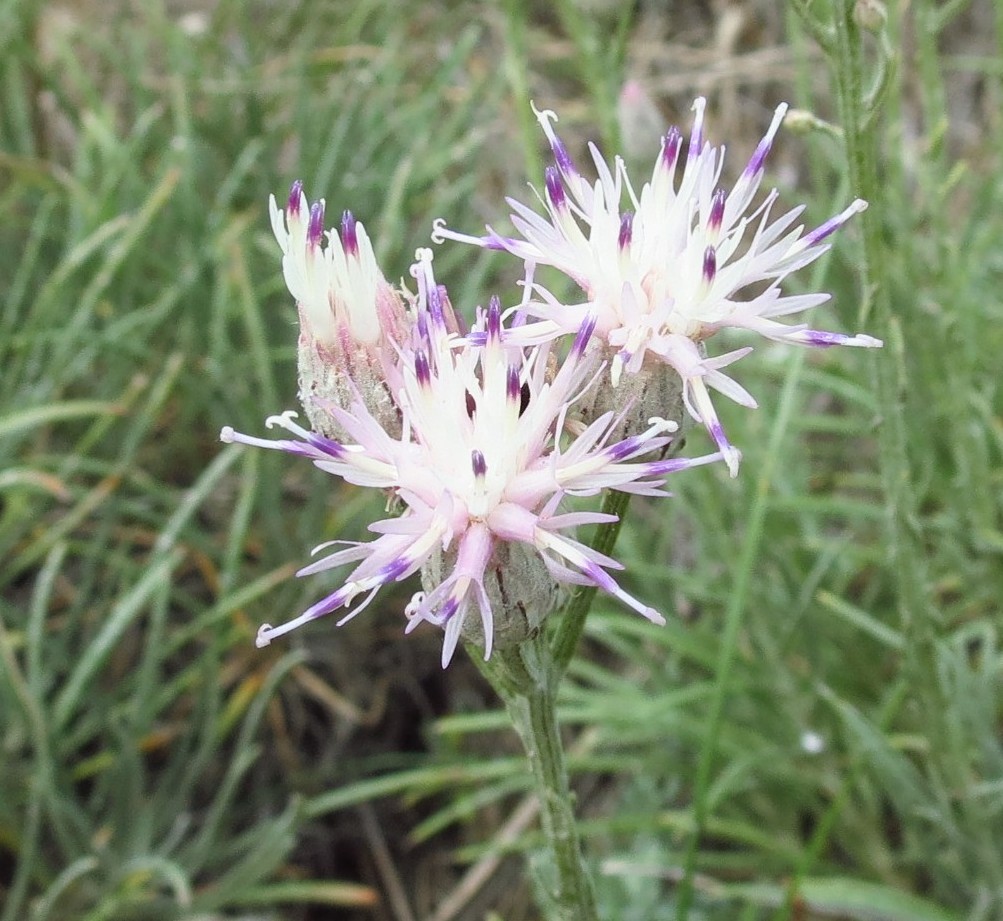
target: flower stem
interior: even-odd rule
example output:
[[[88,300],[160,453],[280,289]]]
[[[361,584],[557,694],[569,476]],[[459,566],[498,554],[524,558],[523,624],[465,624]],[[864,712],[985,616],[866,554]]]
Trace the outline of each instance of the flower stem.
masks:
[[[937,698],[937,684],[928,680],[936,669],[933,626],[936,619],[928,594],[914,476],[908,444],[906,399],[910,389],[905,344],[909,323],[892,306],[888,268],[890,261],[882,228],[885,213],[884,186],[877,165],[876,111],[868,111],[864,105],[862,37],[853,17],[851,2],[837,5],[834,69],[837,80],[850,178],[854,191],[872,205],[861,217],[863,246],[860,258],[865,298],[861,313],[872,310],[877,331],[885,340],[890,354],[873,359],[877,395],[883,414],[877,432],[886,505],[890,570],[897,578],[897,602],[902,629],[907,639],[907,666],[920,696],[925,696],[930,715],[946,712]]]
[[[487,663],[474,653],[474,660],[503,700],[528,757],[536,793],[540,804],[542,828],[548,849],[536,863],[538,887],[545,916],[553,921],[598,921],[593,885],[583,858],[556,712],[556,691],[561,676],[546,639],[541,635],[524,642],[514,649],[496,651]]]

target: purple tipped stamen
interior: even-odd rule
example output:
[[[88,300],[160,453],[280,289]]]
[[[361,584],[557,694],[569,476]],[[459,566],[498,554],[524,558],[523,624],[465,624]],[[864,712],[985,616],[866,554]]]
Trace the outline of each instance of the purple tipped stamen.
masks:
[[[806,342],[812,346],[817,347],[824,348],[841,344],[847,337],[836,334],[823,331],[806,331],[804,335]]]
[[[631,211],[626,211],[622,216],[621,220],[618,240],[618,244],[621,251],[625,250],[630,246],[632,239],[632,227],[635,214]]]
[[[474,449],[471,453],[471,460],[473,473],[476,478],[481,479],[485,477],[487,470],[485,457],[481,451]]]
[[[646,440],[638,436],[632,436],[606,448],[606,454],[610,461],[615,463],[620,462],[627,458],[631,457],[637,453],[640,446]]]
[[[882,345],[881,341],[869,336],[861,335],[851,335],[818,330],[803,330],[791,339],[805,345],[820,348],[826,348],[834,346],[851,346],[878,347]]]
[[[486,324],[486,338],[487,342],[501,342],[501,305],[498,296],[492,296],[489,302]]]
[[[720,230],[722,225],[727,196],[723,188],[718,188],[714,193],[712,197],[707,229],[711,234],[717,234]]]
[[[762,139],[752,157],[746,167],[744,174],[747,177],[752,177],[763,171],[766,159],[770,152],[772,147],[772,139],[769,135]]]
[[[428,291],[427,298],[427,307],[432,320],[437,325],[442,327],[445,323],[445,317],[443,309],[443,299],[444,287],[437,285],[431,285]]]
[[[358,252],[357,222],[350,210],[344,210],[341,225],[341,238],[346,255],[357,256]]]
[[[428,326],[428,315],[423,311],[418,311],[416,318],[416,328],[417,336],[422,343],[430,344],[430,338]]]
[[[506,397],[509,402],[514,403],[521,403],[521,387],[518,369],[514,366],[509,366],[507,373],[506,384]]]
[[[663,168],[670,171],[674,168],[680,151],[682,136],[678,127],[672,126],[664,136],[662,148],[662,158],[661,160]]]
[[[315,246],[319,245],[323,234],[324,214],[324,204],[321,200],[311,205],[307,236],[307,241],[310,246]]]
[[[701,100],[699,104],[695,102],[693,109],[697,113],[691,130],[687,153],[687,162],[692,161],[700,155],[704,145],[703,122],[703,105]]]
[[[375,578],[381,583],[393,581],[398,579],[407,572],[414,562],[407,556],[403,554],[386,563],[376,574]]]
[[[767,133],[762,139],[745,169],[742,177],[748,180],[757,177],[763,172],[765,161],[771,150],[773,141],[788,108],[786,104],[781,104],[777,109],[770,127]]]
[[[594,584],[605,591],[611,594],[616,594],[618,587],[614,579],[598,565],[590,560],[585,560],[581,566],[583,574]]]
[[[705,250],[703,265],[703,279],[706,285],[710,285],[714,280],[717,270],[716,251],[714,247],[710,246]]]
[[[806,248],[816,245],[841,227],[844,222],[840,215],[830,219],[803,237],[802,242]]]
[[[430,368],[427,355],[423,351],[418,351],[415,356],[415,370],[416,378],[420,386],[425,387],[429,387],[431,383],[431,377]]]
[[[576,359],[582,356],[595,329],[597,321],[596,314],[589,314],[579,329],[574,342],[570,355]]]
[[[347,452],[341,444],[315,432],[307,432],[307,443],[316,449],[333,457],[340,459],[345,456]]]
[[[553,167],[547,166],[545,173],[545,182],[547,195],[549,200],[555,209],[562,210],[567,207],[566,197],[563,185],[558,170]]]
[[[458,611],[460,603],[460,599],[451,594],[437,613],[439,619],[443,625],[451,619]]]
[[[292,184],[288,200],[288,216],[297,219],[300,215],[301,198],[303,193],[303,180],[297,180]]]
[[[551,143],[551,147],[557,166],[562,173],[566,175],[577,175],[578,172],[570,155],[560,139],[554,135]]]
[[[802,245],[806,248],[814,246],[829,236],[844,225],[853,215],[867,209],[867,205],[865,201],[858,199],[842,212],[836,215],[805,235],[802,239]]]

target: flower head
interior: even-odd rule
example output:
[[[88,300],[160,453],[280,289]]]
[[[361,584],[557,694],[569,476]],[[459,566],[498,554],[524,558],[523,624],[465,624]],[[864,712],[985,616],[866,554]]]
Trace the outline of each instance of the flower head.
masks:
[[[267,425],[284,427],[294,438],[271,441],[223,429],[221,439],[282,450],[311,459],[317,467],[350,483],[387,490],[401,502],[403,515],[371,524],[376,539],[343,547],[301,570],[301,575],[356,563],[341,586],[295,619],[279,627],[262,626],[258,638],[259,645],[334,610],[349,608],[338,624],[351,620],[386,585],[422,571],[427,581],[407,607],[408,631],[423,620],[444,627],[443,666],[451,659],[470,609],[477,609],[486,658],[492,650],[495,610],[486,576],[500,553],[516,545],[538,557],[552,581],[596,585],[656,623],[662,616],[624,591],[607,570],[621,568],[617,562],[577,541],[571,533],[577,525],[611,520],[607,514],[561,511],[565,495],[590,496],[605,488],[661,496],[665,474],[721,458],[720,453],[693,459],[639,460],[665,446],[676,424],[655,418],[644,432],[615,441],[616,417],[606,412],[573,438],[565,434],[565,417],[572,402],[596,380],[596,366],[584,356],[595,326],[592,317],[584,318],[569,356],[555,373],[548,369],[547,347],[514,348],[504,341],[500,305],[496,299],[478,318],[479,347],[457,335],[444,309],[443,291],[433,280],[430,250],[421,250],[413,271],[418,287],[415,333],[411,347],[400,347],[395,398],[403,422],[399,434],[389,432],[359,398],[345,408],[332,403],[324,406],[347,436],[340,441],[299,427],[290,413],[268,419]]]
[[[814,261],[828,249],[830,235],[867,204],[857,199],[842,212],[808,233],[798,221],[805,207],[798,206],[775,218],[776,189],[752,207],[764,174],[764,163],[788,107],[780,105],[767,132],[730,192],[720,186],[725,149],[713,147],[703,136],[704,99],[694,102],[695,119],[685,154],[681,132],[674,127],[665,134],[650,180],[636,193],[619,156],[611,169],[593,145],[589,145],[599,179],[591,185],[579,171],[553,127],[556,115],[549,111],[535,112],[551,146],[555,164],[547,169],[540,213],[511,198],[512,222],[521,237],[504,237],[488,227],[483,238],[455,232],[437,221],[432,238],[438,242],[449,239],[510,252],[532,266],[549,264],[575,281],[586,295],[581,304],[563,305],[540,285],[532,284],[534,295],[524,310],[540,322],[526,324],[512,333],[514,342],[542,342],[577,329],[586,315],[596,316],[596,336],[609,352],[612,383],[616,385],[623,373],[635,374],[649,361],[663,361],[681,377],[686,410],[706,427],[735,475],[740,457],[726,438],[708,393],[711,388],[747,407],[757,406],[752,395],[722,370],[752,351],[749,347],[710,357],[702,343],[718,331],[728,327],[753,331],[771,339],[819,347],[836,345],[881,346],[878,339],[812,330],[804,324],[784,324],[778,318],[800,313],[829,299],[827,294],[785,295],[780,288],[790,274]]]
[[[403,299],[385,280],[376,262],[372,245],[363,225],[348,210],[343,213],[340,232],[324,229],[325,200],[309,204],[299,180],[292,185],[285,213],[270,196],[271,227],[282,252],[283,273],[289,290],[298,304],[301,329],[298,352],[301,401],[314,427],[328,435],[338,434],[331,418],[320,406],[327,401],[347,406],[355,388],[378,417],[392,426],[397,412],[385,384],[385,363],[394,356],[393,344],[408,336],[411,324]]]

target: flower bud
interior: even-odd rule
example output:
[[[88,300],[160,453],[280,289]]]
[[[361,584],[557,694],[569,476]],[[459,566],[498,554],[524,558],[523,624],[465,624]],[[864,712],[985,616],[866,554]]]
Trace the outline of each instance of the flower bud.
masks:
[[[484,571],[483,584],[493,615],[492,649],[501,650],[517,645],[536,633],[542,626],[547,616],[558,607],[564,591],[548,570],[539,553],[532,547],[524,543],[497,541]],[[455,550],[443,552],[439,550],[432,554],[421,570],[422,587],[427,594],[433,592],[454,568],[457,556]],[[483,620],[473,614],[464,619],[461,634],[465,642],[482,651],[485,647]]]
[[[621,351],[604,344],[599,351],[603,360],[613,369],[611,374],[603,374],[582,398],[579,413],[582,422],[587,426],[605,413],[612,412],[620,419],[616,432],[617,438],[625,438],[642,433],[650,428],[650,419],[657,418],[677,422],[679,427],[672,443],[664,449],[661,456],[668,456],[680,445],[681,439],[679,434],[688,418],[683,399],[683,382],[676,371],[647,355],[638,369],[620,373],[625,362]]]
[[[884,29],[887,22],[887,11],[884,4],[878,0],[856,0],[853,10],[853,19],[859,27],[873,33],[878,33]]]
[[[299,397],[314,430],[330,438],[343,435],[328,408],[333,405],[346,408],[358,398],[390,433],[400,432],[400,415],[387,382],[387,366],[396,360],[392,343],[402,343],[410,336],[411,322],[401,296],[388,283],[377,266],[371,242],[362,224],[346,211],[343,216],[340,236],[335,230],[324,230],[324,200],[309,206],[300,181],[293,185],[285,214],[277,206],[273,196],[270,201],[272,228],[283,254],[283,271],[287,285],[297,304],[300,322],[298,349]]]

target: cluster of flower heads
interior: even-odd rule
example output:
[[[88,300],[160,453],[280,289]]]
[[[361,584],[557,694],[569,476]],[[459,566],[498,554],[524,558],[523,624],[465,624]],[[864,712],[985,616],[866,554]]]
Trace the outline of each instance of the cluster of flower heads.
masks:
[[[578,525],[609,522],[611,515],[566,509],[565,496],[594,496],[606,489],[662,497],[666,475],[723,458],[734,475],[741,455],[724,435],[706,388],[753,407],[749,393],[721,371],[751,349],[708,358],[702,342],[718,330],[730,326],[805,345],[881,345],[870,337],[821,332],[775,320],[822,303],[828,295],[782,295],[783,279],[825,252],[829,235],[866,204],[858,201],[810,233],[795,224],[802,207],[770,221],[776,191],[749,213],[771,144],[786,109],[780,106],[769,130],[730,194],[719,187],[724,152],[703,141],[701,99],[680,176],[682,137],[674,127],[665,135],[652,178],[636,195],[619,157],[612,171],[592,147],[598,178],[593,187],[582,177],[553,129],[554,113],[537,112],[555,157],[541,199],[545,217],[511,199],[512,221],[521,238],[461,235],[436,221],[434,241],[455,240],[510,252],[526,262],[526,283],[509,325],[496,297],[464,334],[445,291],[433,278],[431,250],[419,249],[411,271],[417,291],[396,290],[383,279],[364,228],[346,211],[340,234],[324,230],[324,201],[309,206],[300,183],[294,184],[285,213],[271,200],[272,227],[282,251],[284,276],[300,311],[300,396],[314,430],[299,426],[292,411],[266,420],[294,436],[270,441],[224,428],[221,440],[275,449],[308,458],[319,468],[350,483],[387,491],[402,514],[372,523],[373,541],[323,543],[316,551],[330,551],[300,572],[300,576],[354,564],[341,586],[289,623],[259,629],[259,646],[315,618],[344,609],[339,626],[367,607],[382,587],[420,573],[422,586],[405,609],[408,632],[424,620],[444,628],[443,665],[448,663],[462,635],[475,638],[489,657],[496,637],[522,638],[514,618],[536,626],[554,604],[559,583],[595,585],[656,623],[662,615],[625,592],[610,573],[621,564],[574,539]],[[624,376],[676,374],[687,411],[706,426],[719,450],[696,458],[667,457],[680,422],[647,405],[641,422],[627,400],[615,400]],[[536,265],[552,265],[576,281],[585,295],[581,303],[563,304],[532,279]]]

